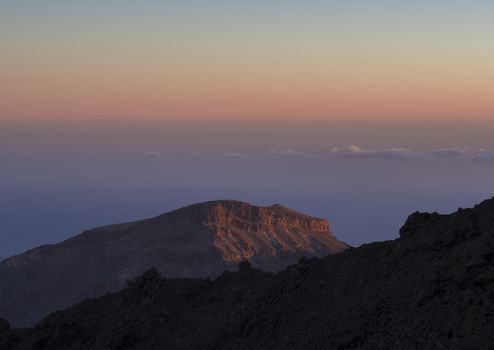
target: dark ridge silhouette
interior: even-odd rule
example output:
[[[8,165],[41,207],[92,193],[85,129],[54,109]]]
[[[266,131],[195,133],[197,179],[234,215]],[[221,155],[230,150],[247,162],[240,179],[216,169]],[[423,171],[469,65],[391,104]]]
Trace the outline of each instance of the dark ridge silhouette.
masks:
[[[276,271],[296,262],[301,257],[321,257],[344,250],[349,246],[335,239],[329,230],[328,220],[311,217],[280,206],[260,207],[237,201],[213,201],[191,205],[151,219],[96,228],[85,232],[58,244],[39,247],[0,262],[0,315],[16,326],[30,326],[53,311],[65,308],[88,297],[94,297],[119,290],[126,286],[127,281],[154,267],[165,277],[216,277],[226,270],[235,270],[239,262],[247,260],[254,266],[267,271]]]
[[[410,216],[401,230],[398,240],[369,244],[320,259],[303,259],[278,273],[263,272],[242,262],[238,272],[226,272],[213,281],[205,279],[163,279],[156,269],[151,269],[130,283],[126,290],[80,303],[64,311],[54,313],[31,329],[9,330],[7,322],[0,322],[0,348],[8,350],[31,349],[269,349],[494,349],[494,199],[483,202],[472,209],[461,210],[451,215],[416,213]]]

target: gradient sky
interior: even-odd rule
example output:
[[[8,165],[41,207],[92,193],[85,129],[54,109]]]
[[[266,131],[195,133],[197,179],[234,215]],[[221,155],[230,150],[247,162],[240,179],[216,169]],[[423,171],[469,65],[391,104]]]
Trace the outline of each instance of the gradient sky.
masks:
[[[239,1],[233,0],[192,1],[110,0],[1,0],[0,8],[0,119],[178,119],[341,118],[385,118],[488,119],[494,116],[494,1],[421,0],[411,1],[387,0],[298,1],[288,0]]]

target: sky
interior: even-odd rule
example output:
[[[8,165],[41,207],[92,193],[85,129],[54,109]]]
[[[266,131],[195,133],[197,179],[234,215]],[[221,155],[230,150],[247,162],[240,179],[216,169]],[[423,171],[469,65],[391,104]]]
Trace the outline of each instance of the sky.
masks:
[[[0,0],[0,259],[46,243],[54,243],[92,227],[150,217],[195,202],[219,199],[237,199],[260,205],[279,203],[311,215],[328,218],[334,235],[352,245],[397,238],[400,226],[413,211],[451,212],[460,207],[469,207],[494,194],[494,1],[417,0],[265,1],[212,0],[208,1],[94,0]]]
[[[490,119],[494,110],[494,5],[493,1],[419,0],[415,1],[383,0],[370,1],[218,0],[205,1],[99,0],[1,0],[0,5],[0,119],[57,119],[61,120],[142,119],[174,120],[219,119],[343,119],[347,118],[386,119]]]

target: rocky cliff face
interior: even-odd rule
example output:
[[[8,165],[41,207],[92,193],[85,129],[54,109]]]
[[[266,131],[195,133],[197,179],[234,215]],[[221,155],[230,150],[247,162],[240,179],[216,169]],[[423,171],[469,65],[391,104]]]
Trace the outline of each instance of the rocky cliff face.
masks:
[[[277,270],[287,265],[289,259],[293,261],[291,256],[313,256],[318,257],[344,250],[349,246],[335,239],[330,232],[327,220],[310,217],[296,212],[279,205],[274,205],[270,207],[255,207],[246,203],[232,202],[214,203],[209,209],[204,223],[211,231],[215,232],[214,246],[220,253],[225,262],[238,263],[245,260],[265,270]],[[271,257],[277,257],[276,261]]]
[[[156,270],[150,270],[134,281],[123,291],[78,304],[65,311],[52,314],[32,329],[10,331],[7,322],[0,322],[0,348],[8,350],[33,349],[273,349],[494,349],[494,198],[471,209],[462,210],[450,215],[419,213],[411,215],[401,230],[401,236],[398,240],[370,244],[319,259],[304,259],[275,274],[254,269],[244,263],[239,272],[226,272],[213,281],[197,279],[163,279]]]
[[[216,201],[196,204],[150,219],[130,223],[107,226],[90,230],[58,244],[43,246],[0,262],[0,316],[19,326],[29,325],[51,312],[71,305],[85,298],[119,290],[126,285],[127,280],[132,279],[154,266],[164,277],[215,277],[227,270],[235,270],[240,261],[249,260],[253,266],[269,271],[277,271],[296,261],[301,257],[319,257],[342,251],[349,246],[334,238],[330,231],[326,220],[310,217],[278,205],[267,207],[259,207],[236,201]]]

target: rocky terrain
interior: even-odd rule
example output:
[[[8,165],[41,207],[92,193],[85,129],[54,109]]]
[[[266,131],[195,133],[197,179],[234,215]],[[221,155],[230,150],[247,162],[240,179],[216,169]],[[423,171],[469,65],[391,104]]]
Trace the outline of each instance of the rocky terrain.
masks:
[[[0,322],[0,348],[8,350],[29,349],[294,349],[494,349],[494,198],[471,209],[460,210],[450,215],[415,213],[410,216],[401,230],[398,240],[369,244],[320,259],[303,259],[278,273],[263,272],[253,268],[247,263],[241,263],[239,272],[226,272],[213,281],[206,279],[163,279],[155,269],[148,271],[120,292],[85,301],[61,312],[54,313],[32,328],[10,330],[7,322]]]
[[[58,244],[43,246],[0,262],[0,315],[16,326],[30,326],[53,311],[65,308],[88,297],[94,297],[117,291],[126,286],[127,281],[154,267],[165,277],[215,277],[227,270],[236,270],[239,262],[246,260],[254,266],[267,271],[277,271],[295,262],[301,257],[321,257],[344,250],[349,246],[337,240],[330,232],[327,220],[310,217],[278,205],[259,207],[236,201],[215,201],[192,205],[154,218],[130,223],[107,226],[89,230]]]

